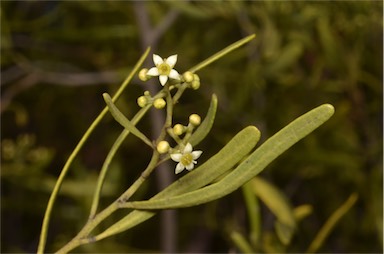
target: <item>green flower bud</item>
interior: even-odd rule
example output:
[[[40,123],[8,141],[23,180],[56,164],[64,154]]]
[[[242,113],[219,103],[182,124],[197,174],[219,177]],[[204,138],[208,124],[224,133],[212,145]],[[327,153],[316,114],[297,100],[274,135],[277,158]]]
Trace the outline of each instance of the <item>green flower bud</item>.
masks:
[[[164,108],[166,104],[165,100],[161,98],[159,98],[155,100],[153,104],[155,108],[160,109]]]
[[[140,71],[138,75],[139,79],[143,81],[147,81],[149,78],[147,75],[148,69],[144,68],[141,70]]]
[[[192,82],[194,79],[194,74],[192,72],[188,71],[184,73],[183,76],[184,81],[188,83]]]
[[[166,141],[160,141],[157,146],[157,150],[160,154],[164,154],[164,153],[168,152],[168,151],[170,147],[169,143]]]
[[[176,124],[173,128],[173,130],[174,134],[178,136],[183,134],[185,129],[185,127],[184,126],[180,124]]]
[[[198,80],[193,80],[191,84],[191,88],[195,90],[199,89],[200,85],[200,81]]]
[[[190,115],[189,119],[189,123],[195,126],[196,126],[200,125],[201,121],[201,117],[200,116],[196,114],[191,114],[193,115]]]
[[[200,79],[198,75],[197,74],[193,74],[193,80],[201,81],[200,80]]]
[[[142,107],[146,106],[148,101],[146,97],[144,96],[140,96],[137,100],[137,104],[141,107]]]

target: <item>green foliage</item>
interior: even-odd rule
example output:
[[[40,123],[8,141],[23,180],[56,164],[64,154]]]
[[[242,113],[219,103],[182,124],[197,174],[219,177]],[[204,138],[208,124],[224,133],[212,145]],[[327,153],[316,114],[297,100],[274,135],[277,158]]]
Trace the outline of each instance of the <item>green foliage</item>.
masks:
[[[141,10],[135,2],[108,1],[80,2],[62,1],[1,1],[1,43],[2,91],[1,102],[2,122],[2,252],[35,252],[43,213],[59,171],[89,125],[104,107],[103,92],[113,94],[148,46],[163,55],[180,54],[180,69],[187,69],[248,34],[258,34],[252,42],[199,71],[201,86],[198,91],[186,92],[181,100],[177,115],[192,111],[201,114],[206,111],[212,93],[216,93],[220,102],[211,134],[199,144],[204,150],[204,161],[224,146],[238,131],[251,124],[257,126],[262,133],[261,144],[297,116],[325,102],[330,103],[337,109],[334,116],[328,123],[296,145],[269,166],[261,177],[285,195],[296,216],[303,216],[288,246],[282,245],[275,229],[274,212],[260,199],[244,202],[238,191],[223,199],[199,207],[179,211],[178,251],[213,252],[226,252],[235,246],[231,240],[243,243],[239,251],[246,251],[248,246],[261,252],[274,251],[301,252],[307,249],[330,216],[341,207],[351,193],[358,193],[359,199],[337,223],[317,251],[324,252],[382,252],[382,113],[382,1],[307,2],[287,1],[195,1],[145,2]],[[121,132],[121,127],[108,117],[99,127],[75,160],[62,188],[53,213],[48,250],[58,249],[72,237],[86,222],[98,174],[107,153]],[[124,141],[111,163],[101,194],[100,207],[104,208],[138,177],[149,148],[142,146],[143,152],[136,153],[141,141],[132,137]],[[78,248],[78,252],[132,252],[161,250],[157,239],[148,239],[148,232],[158,232],[160,217],[155,217],[141,229],[103,240],[94,249],[90,247]],[[129,120],[138,109],[136,98],[149,89],[134,77],[130,87],[115,104]],[[144,117],[137,127],[148,137],[151,132],[152,120]],[[157,193],[163,188],[156,185],[157,179],[151,177],[143,187],[149,193]],[[35,140],[31,146],[22,147],[18,140],[26,134],[31,134]],[[122,218],[126,214],[116,214],[103,228]],[[9,157],[8,148],[17,146],[17,156]],[[149,198],[144,191],[137,193],[137,200]],[[144,26],[146,14],[153,30]],[[251,219],[246,211],[260,211]],[[256,196],[250,190],[247,198]],[[202,246],[197,251],[189,246]],[[195,235],[205,235],[199,241]]]

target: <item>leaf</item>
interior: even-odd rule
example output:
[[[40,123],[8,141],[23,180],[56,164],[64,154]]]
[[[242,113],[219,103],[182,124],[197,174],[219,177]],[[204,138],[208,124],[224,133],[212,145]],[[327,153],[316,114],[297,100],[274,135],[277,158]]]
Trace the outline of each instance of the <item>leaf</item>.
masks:
[[[239,232],[235,231],[234,231],[232,232],[231,232],[230,236],[232,240],[240,251],[242,252],[240,253],[255,253],[251,246],[247,241],[245,237]]]
[[[237,168],[218,182],[197,190],[177,196],[145,201],[128,202],[123,206],[128,208],[143,209],[165,209],[189,207],[209,202],[222,197],[234,191],[258,174],[270,163],[290,147],[296,143],[321,125],[331,117],[334,113],[334,109],[332,105],[328,104],[324,104],[314,109],[298,118],[285,127],[263,144],[237,167]]]
[[[189,141],[190,142],[192,146],[194,146],[198,144],[207,136],[211,129],[214,122],[217,109],[217,103],[218,105],[217,96],[213,93],[211,100],[210,106],[208,110],[207,114],[203,121],[200,125],[194,132],[191,137]]]
[[[258,199],[254,194],[252,188],[252,182],[248,182],[242,186],[242,189],[245,202],[247,209],[248,218],[249,222],[249,227],[250,231],[249,236],[251,242],[253,246],[258,246],[258,241],[259,243],[261,229],[260,212],[260,208]]]
[[[284,194],[277,188],[275,186],[259,177],[256,177],[251,180],[253,190],[255,193],[264,203],[271,211],[275,215],[278,220],[275,225],[277,235],[283,244],[287,245],[291,239],[296,226],[296,223],[292,207],[288,202]]]
[[[245,156],[254,148],[260,137],[260,132],[255,126],[250,126],[245,128],[234,137],[216,154],[203,164],[179,179],[170,185],[152,198],[149,200],[154,200],[181,194],[200,188],[210,183],[232,168]],[[150,218],[156,214],[156,212],[142,211],[135,210],[113,225],[95,238],[97,239],[101,239],[121,232],[133,227]]]
[[[123,114],[114,104],[111,98],[108,93],[103,93],[103,97],[107,105],[109,110],[116,121],[126,129],[139,138],[145,143],[151,147],[153,147],[151,141],[141,132],[137,129],[133,123],[126,118]]]
[[[213,62],[219,59],[225,55],[238,48],[252,40],[257,36],[254,34],[252,34],[232,44],[203,61],[190,69],[191,72],[195,72],[207,66]]]
[[[308,248],[307,253],[313,253],[317,251],[330,233],[335,226],[338,221],[348,212],[358,199],[358,194],[354,193],[350,195],[350,196],[329,218],[320,230]]]
[[[294,208],[294,216],[296,221],[298,222],[302,220],[306,217],[311,214],[313,209],[311,205],[305,204]]]

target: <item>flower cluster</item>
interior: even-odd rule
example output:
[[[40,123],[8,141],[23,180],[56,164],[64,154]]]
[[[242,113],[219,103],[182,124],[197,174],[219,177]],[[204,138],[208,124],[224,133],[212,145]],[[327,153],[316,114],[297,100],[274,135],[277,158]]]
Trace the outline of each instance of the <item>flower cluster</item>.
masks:
[[[158,109],[163,109],[166,105],[164,98],[171,89],[183,87],[197,90],[200,86],[200,79],[198,75],[190,71],[188,71],[180,75],[178,71],[174,69],[177,61],[177,55],[172,55],[167,58],[163,58],[153,53],[153,61],[155,66],[149,69],[144,68],[139,73],[139,79],[145,81],[158,76],[160,83],[164,88],[166,92],[164,93],[160,93],[154,97],[151,97],[149,91],[145,91],[144,94],[137,99],[137,104],[141,107],[145,107],[148,105],[152,105]],[[192,114],[189,118],[189,123],[186,127],[181,124],[176,124],[171,128],[167,129],[168,134],[176,141],[177,145],[175,148],[171,148],[169,143],[167,141],[163,140],[157,143],[157,151],[161,154],[169,154],[172,160],[178,163],[175,169],[176,175],[186,169],[189,171],[193,169],[195,164],[197,164],[197,160],[201,155],[203,151],[193,151],[193,147],[188,141],[191,136],[193,131],[196,126],[200,125],[201,121],[200,115]],[[172,80],[170,84],[168,83]]]
[[[172,149],[167,141],[160,141],[157,145],[157,151],[161,154],[169,153],[172,160],[178,163],[175,170],[175,174],[182,172],[185,168],[189,171],[193,169],[195,164],[197,164],[197,160],[203,152],[201,150],[193,151],[193,146],[188,142],[185,146],[183,144],[191,134],[194,128],[200,124],[201,120],[200,116],[196,114],[192,114],[189,118],[189,123],[186,127],[181,124],[174,124],[173,128],[169,128],[168,131],[169,135],[179,144],[180,149]],[[184,136],[183,140],[180,138],[183,134]]]

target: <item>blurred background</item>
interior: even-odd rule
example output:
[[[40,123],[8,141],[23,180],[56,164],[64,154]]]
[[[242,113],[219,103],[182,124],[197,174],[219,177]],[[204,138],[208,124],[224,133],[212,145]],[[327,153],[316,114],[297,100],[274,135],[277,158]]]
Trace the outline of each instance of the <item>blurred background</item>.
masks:
[[[293,207],[308,203],[313,211],[301,221],[290,244],[283,249],[287,252],[304,252],[329,216],[342,205],[351,193],[358,193],[359,200],[337,224],[320,248],[319,252],[382,252],[383,202],[383,115],[383,8],[382,1],[339,1],[335,2],[273,1],[168,1],[162,2],[104,1],[1,1],[1,252],[35,252],[49,195],[66,160],[90,124],[104,107],[102,92],[114,93],[148,46],[163,58],[178,53],[177,70],[181,73],[237,40],[254,33],[258,36],[253,41],[200,71],[201,87],[198,91],[187,90],[176,110],[175,122],[186,123],[190,113],[206,114],[212,92],[218,94],[219,106],[215,123],[209,136],[195,149],[204,150],[200,163],[215,153],[240,130],[249,125],[256,125],[262,132],[262,142],[300,115],[323,103],[332,103],[337,110],[333,118],[277,159],[260,175],[284,193]],[[78,248],[75,252],[168,252],[240,252],[229,236],[234,229],[248,237],[249,222],[242,192],[237,191],[226,197],[202,206],[164,213],[126,232],[91,245]],[[108,151],[122,129],[108,116],[92,135],[71,168],[53,211],[46,251],[55,251],[74,236],[86,222],[98,173]],[[129,137],[113,161],[103,191],[101,207],[108,205],[137,178],[149,159],[149,152],[135,137]],[[156,91],[158,85],[147,87],[135,77],[117,104],[129,118],[139,109],[135,100],[146,90]],[[172,162],[169,169],[162,169],[148,180],[139,195],[146,199],[175,179]],[[273,214],[260,202],[261,231],[258,252],[273,252],[265,245],[273,229]],[[152,138],[162,112],[154,110],[137,126]],[[116,213],[107,224],[121,217],[124,213]],[[145,67],[153,66],[150,56]]]

